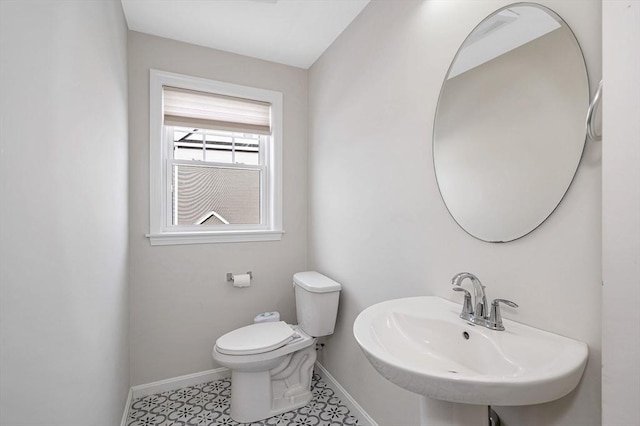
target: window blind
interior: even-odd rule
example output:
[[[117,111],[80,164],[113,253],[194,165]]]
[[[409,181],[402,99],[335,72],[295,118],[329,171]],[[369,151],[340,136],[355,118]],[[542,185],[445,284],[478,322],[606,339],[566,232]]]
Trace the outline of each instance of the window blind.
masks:
[[[164,124],[169,125],[202,129],[216,129],[237,132],[270,135],[271,131],[270,121],[271,103],[185,89],[163,86],[163,104]]]

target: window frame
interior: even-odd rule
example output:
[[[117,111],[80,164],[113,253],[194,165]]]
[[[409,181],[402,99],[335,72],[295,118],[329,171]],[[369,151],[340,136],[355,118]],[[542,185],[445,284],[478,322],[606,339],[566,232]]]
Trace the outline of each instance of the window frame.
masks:
[[[279,92],[162,71],[150,68],[150,108],[149,112],[150,134],[150,232],[146,235],[152,245],[165,245],[280,240],[284,232],[282,228],[282,115],[283,95]],[[266,102],[271,103],[271,140],[265,150],[265,170],[263,176],[266,180],[265,191],[261,191],[261,224],[251,225],[226,225],[222,226],[208,225],[203,230],[202,225],[185,226],[171,225],[171,171],[168,166],[174,161],[166,137],[163,106],[163,86],[168,86]]]

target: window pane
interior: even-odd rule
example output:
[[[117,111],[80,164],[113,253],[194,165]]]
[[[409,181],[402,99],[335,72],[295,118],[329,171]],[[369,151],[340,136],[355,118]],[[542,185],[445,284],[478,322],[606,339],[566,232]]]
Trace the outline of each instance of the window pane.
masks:
[[[174,159],[181,160],[190,160],[203,161],[203,135],[198,133],[186,132],[183,130],[173,130],[174,150]]]
[[[235,159],[236,163],[251,165],[259,165],[259,152],[249,152],[241,151],[237,149],[235,155]]]
[[[260,171],[200,166],[194,166],[174,165],[173,170],[174,181],[173,212],[173,225],[250,224],[260,224]]]
[[[257,135],[251,135],[245,134],[235,138],[235,162],[243,164],[256,165],[260,165],[260,158],[259,154],[260,146],[260,137]]]
[[[216,134],[206,134],[206,157],[205,161],[213,162],[232,163],[233,161],[233,140],[231,136],[228,136]]]

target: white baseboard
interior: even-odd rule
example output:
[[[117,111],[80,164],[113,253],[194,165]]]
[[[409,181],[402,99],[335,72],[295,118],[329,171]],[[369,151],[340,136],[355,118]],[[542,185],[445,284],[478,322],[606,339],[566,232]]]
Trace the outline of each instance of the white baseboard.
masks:
[[[132,394],[132,389],[130,388],[129,390],[127,399],[124,408],[124,410],[120,426],[126,426],[128,417],[129,406],[130,408],[132,400],[133,399]]]
[[[356,415],[360,421],[359,423],[365,426],[379,426],[375,421],[339,383],[319,362],[316,362],[316,372],[324,381],[329,383],[333,390],[335,391],[336,395],[350,411],[352,413]]]
[[[155,394],[179,389],[226,378],[231,377],[231,371],[226,368],[218,368],[210,370],[163,380],[141,385],[133,386],[132,388],[133,399],[135,399]]]

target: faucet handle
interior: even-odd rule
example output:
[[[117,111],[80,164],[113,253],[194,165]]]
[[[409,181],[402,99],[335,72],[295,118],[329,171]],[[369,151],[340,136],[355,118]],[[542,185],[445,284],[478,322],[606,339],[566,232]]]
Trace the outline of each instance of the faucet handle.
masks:
[[[513,308],[517,308],[520,306],[517,304],[509,300],[503,299],[494,299],[492,303],[492,305],[498,306],[498,303],[502,303]]]
[[[470,319],[473,314],[473,307],[470,292],[465,289],[461,287],[453,287],[452,290],[456,291],[460,291],[465,293],[464,298],[463,308],[460,317],[466,320]]]
[[[489,322],[489,328],[495,330],[504,330],[503,322],[500,311],[499,303],[502,303],[513,308],[517,308],[518,306],[516,303],[505,299],[495,299],[492,301]]]

